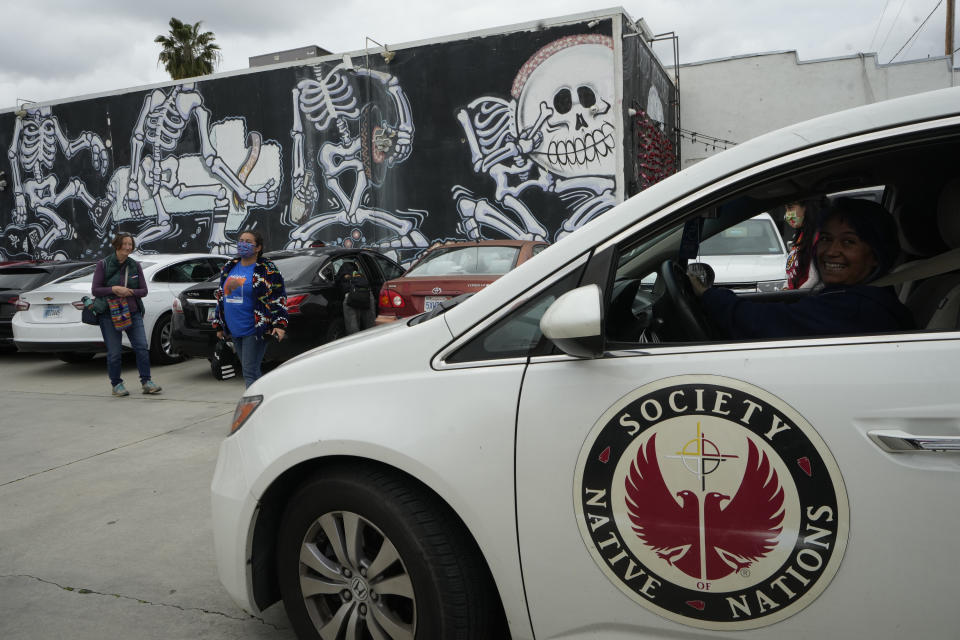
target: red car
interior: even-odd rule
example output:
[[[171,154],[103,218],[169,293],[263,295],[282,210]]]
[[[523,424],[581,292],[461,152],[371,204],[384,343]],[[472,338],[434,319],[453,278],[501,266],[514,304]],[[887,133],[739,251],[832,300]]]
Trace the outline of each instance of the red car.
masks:
[[[463,294],[476,292],[549,246],[545,241],[485,240],[470,242],[452,242],[436,246],[430,249],[401,277],[386,282],[380,291],[378,324],[430,311],[444,301]]]

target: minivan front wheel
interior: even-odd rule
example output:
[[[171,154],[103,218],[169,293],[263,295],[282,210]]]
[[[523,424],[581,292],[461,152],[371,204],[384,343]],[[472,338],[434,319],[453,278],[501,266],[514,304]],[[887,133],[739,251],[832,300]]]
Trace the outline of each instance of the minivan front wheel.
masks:
[[[444,503],[414,483],[372,467],[362,467],[315,479],[302,487],[289,502],[281,523],[277,549],[278,575],[285,608],[299,638],[387,638],[395,640],[503,637],[503,615],[490,578],[473,541]]]

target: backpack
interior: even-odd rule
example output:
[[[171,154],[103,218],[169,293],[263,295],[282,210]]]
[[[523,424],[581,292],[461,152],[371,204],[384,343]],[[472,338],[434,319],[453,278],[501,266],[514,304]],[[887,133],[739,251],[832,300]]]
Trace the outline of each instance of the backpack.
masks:
[[[233,377],[242,372],[241,364],[237,356],[232,342],[225,339],[221,339],[215,344],[213,352],[208,359],[209,360],[213,377],[218,380],[225,380]]]

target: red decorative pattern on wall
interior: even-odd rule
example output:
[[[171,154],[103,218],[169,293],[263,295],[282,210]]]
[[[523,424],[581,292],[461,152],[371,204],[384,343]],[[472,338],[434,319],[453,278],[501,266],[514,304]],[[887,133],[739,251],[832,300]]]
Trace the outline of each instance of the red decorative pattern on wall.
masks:
[[[637,188],[641,191],[671,175],[677,171],[677,158],[673,143],[661,128],[661,124],[651,119],[647,113],[642,110],[638,110],[635,120],[637,163]]]

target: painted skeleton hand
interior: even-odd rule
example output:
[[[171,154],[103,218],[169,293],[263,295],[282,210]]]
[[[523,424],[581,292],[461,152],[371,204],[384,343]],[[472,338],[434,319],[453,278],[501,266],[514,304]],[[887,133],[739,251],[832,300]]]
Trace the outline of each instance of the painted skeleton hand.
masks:
[[[15,193],[14,200],[15,201],[12,219],[13,223],[17,226],[25,226],[27,219],[27,214],[26,201],[24,195],[21,193]]]
[[[127,193],[124,199],[124,206],[135,218],[139,219],[143,217],[142,206],[140,202],[139,193],[136,182],[131,181],[129,185]]]
[[[277,202],[278,189],[274,189],[275,180],[271,178],[268,182],[254,191],[253,189],[247,194],[245,199],[247,203],[262,206],[272,207]]]
[[[97,134],[91,134],[89,141],[93,167],[101,176],[106,174],[108,166],[109,160],[104,142]]]
[[[319,191],[314,181],[312,171],[307,171],[305,175],[293,175],[292,188],[294,197],[304,203],[307,210],[310,210],[319,198]]]
[[[412,140],[412,133],[409,128],[402,127],[395,130],[396,134],[395,147],[395,152],[391,159],[391,165],[396,165],[402,163],[411,155],[413,147]]]
[[[515,143],[518,150],[518,155],[523,156],[527,156],[535,149],[541,145],[543,140],[543,134],[538,130],[526,129],[521,134],[520,138]]]

